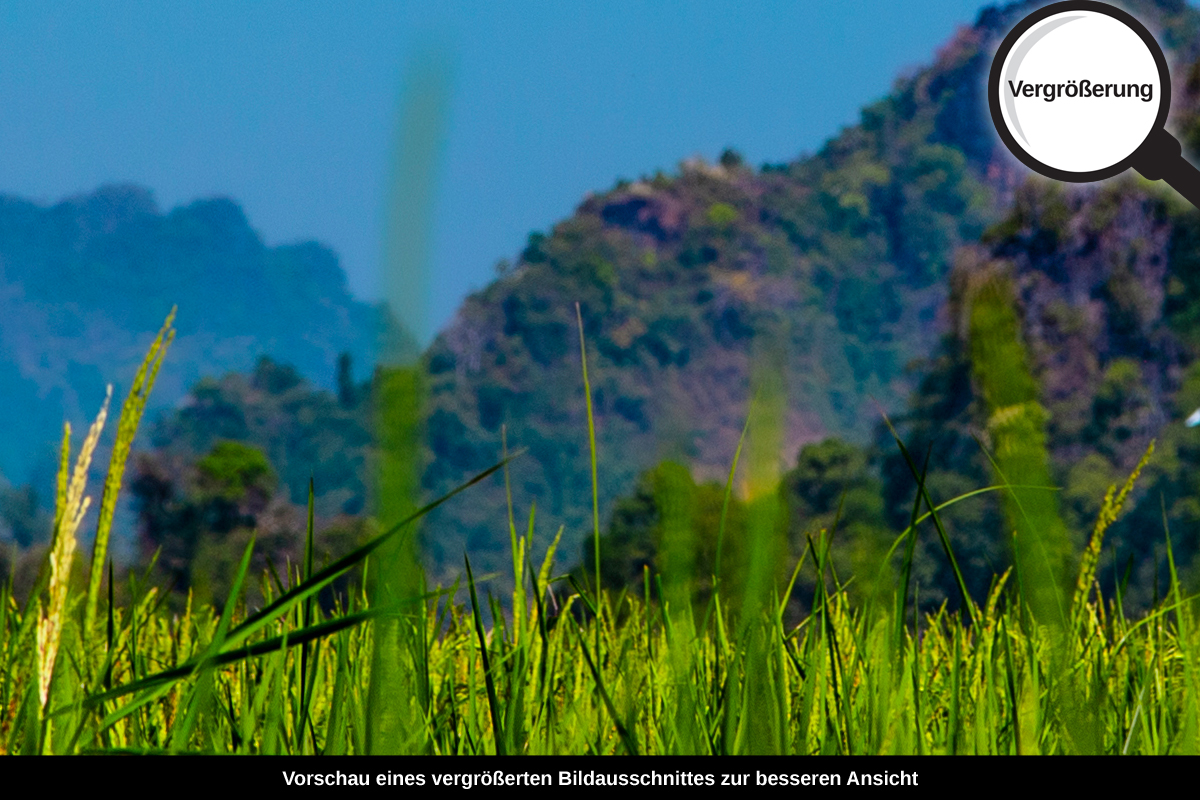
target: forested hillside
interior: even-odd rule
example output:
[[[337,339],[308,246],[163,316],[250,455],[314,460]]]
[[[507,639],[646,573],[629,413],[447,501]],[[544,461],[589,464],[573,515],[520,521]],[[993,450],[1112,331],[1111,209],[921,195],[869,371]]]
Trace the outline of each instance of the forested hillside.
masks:
[[[500,426],[506,426],[509,445],[531,449],[515,468],[515,500],[522,508],[534,500],[549,531],[564,522],[568,553],[587,531],[591,497],[575,303],[580,303],[595,393],[602,505],[631,487],[635,475],[666,457],[684,461],[703,479],[725,476],[744,420],[755,353],[782,352],[789,409],[782,465],[791,464],[801,444],[833,435],[861,444],[871,440],[882,411],[902,412],[918,378],[907,366],[931,354],[948,325],[949,275],[958,250],[1004,218],[1027,172],[1001,149],[987,114],[984,79],[996,43],[1027,7],[984,10],[975,26],[962,29],[929,67],[899,80],[892,94],[863,110],[860,123],[832,138],[818,153],[787,163],[753,168],[729,151],[714,164],[685,162],[677,174],[647,176],[585,199],[573,217],[531,238],[508,274],[465,302],[452,326],[434,344],[428,356],[433,392],[427,489],[436,493],[492,461],[499,452]],[[491,497],[451,508],[433,523],[435,554],[453,564],[464,546],[502,548],[503,495],[494,487]],[[1172,46],[1189,43],[1177,56],[1185,67],[1193,60],[1197,14],[1182,3],[1140,3],[1136,10]]]

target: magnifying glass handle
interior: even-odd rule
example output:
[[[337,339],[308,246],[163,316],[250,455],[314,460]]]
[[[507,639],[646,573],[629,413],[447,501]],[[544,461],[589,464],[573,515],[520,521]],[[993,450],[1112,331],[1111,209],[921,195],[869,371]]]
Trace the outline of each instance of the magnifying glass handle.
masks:
[[[1200,171],[1182,157],[1182,149],[1180,143],[1170,134],[1161,128],[1156,128],[1134,155],[1132,164],[1137,171],[1149,180],[1163,180],[1196,207],[1200,209]]]

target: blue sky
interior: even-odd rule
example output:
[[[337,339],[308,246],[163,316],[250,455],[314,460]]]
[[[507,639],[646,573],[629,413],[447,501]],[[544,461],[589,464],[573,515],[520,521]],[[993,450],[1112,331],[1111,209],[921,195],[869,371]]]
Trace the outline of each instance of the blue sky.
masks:
[[[108,182],[134,182],[153,189],[163,209],[201,197],[228,196],[243,204],[251,223],[269,244],[316,238],[338,251],[356,295],[378,297],[385,203],[404,75],[415,54],[434,41],[453,66],[448,121],[436,191],[427,336],[447,321],[464,295],[490,281],[496,261],[519,253],[527,235],[569,215],[586,192],[607,189],[618,179],[676,170],[678,162],[695,154],[712,160],[729,145],[755,164],[791,160],[856,120],[859,107],[887,92],[898,74],[930,61],[936,48],[987,5],[973,0],[794,0],[790,2],[381,2],[356,1],[58,2],[0,2],[0,191],[49,203]]]

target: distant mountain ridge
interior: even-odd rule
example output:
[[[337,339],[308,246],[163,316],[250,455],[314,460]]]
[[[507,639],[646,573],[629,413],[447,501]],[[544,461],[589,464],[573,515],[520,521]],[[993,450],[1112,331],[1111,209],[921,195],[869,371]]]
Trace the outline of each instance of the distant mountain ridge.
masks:
[[[155,332],[173,305],[178,305],[177,338],[151,399],[159,407],[179,401],[193,383],[203,376],[251,369],[262,354],[286,361],[319,385],[332,386],[339,352],[350,352],[358,364],[369,364],[374,348],[378,310],[351,297],[335,253],[314,241],[268,248],[250,225],[238,204],[223,198],[199,200],[163,213],[148,190],[137,186],[113,185],[48,206],[9,196],[0,196],[0,417],[7,421],[0,445],[0,473],[15,483],[44,472],[54,459],[54,441],[65,417],[79,422],[95,414],[108,381],[117,384],[118,401]]]

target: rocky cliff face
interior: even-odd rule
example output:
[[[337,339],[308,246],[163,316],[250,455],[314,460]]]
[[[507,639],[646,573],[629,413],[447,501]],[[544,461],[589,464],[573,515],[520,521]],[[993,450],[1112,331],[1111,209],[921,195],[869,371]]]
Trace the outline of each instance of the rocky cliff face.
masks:
[[[1183,367],[1193,356],[1168,324],[1167,292],[1179,290],[1170,280],[1171,247],[1174,228],[1161,200],[1129,181],[1096,191],[1065,191],[1036,182],[1023,188],[1011,220],[994,231],[991,256],[1008,261],[1018,281],[1019,306],[1050,419],[1049,433],[1056,457],[1067,464],[1099,449],[1121,469],[1132,469],[1152,436],[1173,416],[1171,399],[1181,384]]]

